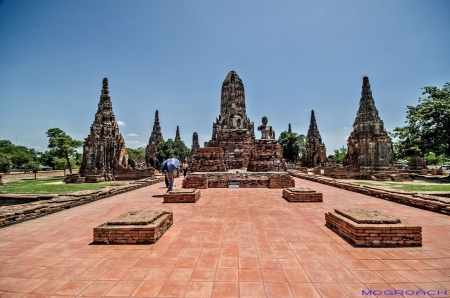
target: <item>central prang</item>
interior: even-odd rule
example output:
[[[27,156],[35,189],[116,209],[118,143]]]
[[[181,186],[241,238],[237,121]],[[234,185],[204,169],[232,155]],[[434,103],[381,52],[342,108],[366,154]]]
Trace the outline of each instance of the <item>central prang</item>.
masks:
[[[285,170],[285,163],[282,148],[276,140],[275,133],[267,123],[267,117],[263,116],[262,123],[258,128],[262,135],[261,139],[255,139],[254,122],[251,122],[246,113],[245,93],[242,81],[236,72],[232,70],[227,75],[222,85],[221,94],[221,98],[220,115],[213,124],[212,131],[212,137],[210,141],[205,143],[205,148],[198,148],[194,154],[192,170],[195,172],[218,172],[236,169],[254,172],[276,172]]]

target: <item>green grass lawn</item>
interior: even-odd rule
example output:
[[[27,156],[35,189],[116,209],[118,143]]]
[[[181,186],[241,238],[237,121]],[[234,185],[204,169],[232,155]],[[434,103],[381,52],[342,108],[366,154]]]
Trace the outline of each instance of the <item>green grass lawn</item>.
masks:
[[[96,190],[107,186],[114,185],[118,184],[115,182],[94,183],[74,184],[53,184],[51,183],[64,181],[64,176],[57,176],[55,177],[39,178],[35,180],[33,179],[25,179],[7,182],[2,186],[0,186],[0,194],[65,194],[78,191],[87,190]]]
[[[356,182],[361,185],[372,186],[379,186],[393,189],[398,190],[418,192],[443,191],[450,191],[450,184],[412,184],[404,183],[374,182]]]

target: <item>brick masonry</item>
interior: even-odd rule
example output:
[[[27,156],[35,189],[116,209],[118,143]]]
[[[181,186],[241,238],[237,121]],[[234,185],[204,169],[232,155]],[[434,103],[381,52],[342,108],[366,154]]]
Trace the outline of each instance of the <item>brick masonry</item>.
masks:
[[[93,229],[93,243],[98,244],[151,244],[156,242],[170,227],[173,223],[173,212],[170,212],[158,210],[150,210],[146,211],[134,211],[126,213],[112,220]]]
[[[228,188],[229,182],[235,182],[239,183],[239,188],[284,188],[295,187],[295,181],[287,172],[268,172],[258,173],[252,172],[234,173],[228,172],[206,173],[190,173],[183,181],[183,188]]]
[[[105,187],[99,190],[91,191],[84,191],[63,195],[0,195],[0,200],[1,204],[0,211],[0,227],[6,226],[44,216],[49,214],[109,197],[164,181],[164,178],[160,177],[155,179],[149,178],[126,183],[122,185]]]
[[[325,214],[326,226],[356,246],[371,247],[406,246],[422,246],[422,230],[421,226],[415,225],[393,218],[388,215],[376,211],[360,210],[335,210],[335,212],[329,212]]]
[[[322,193],[318,193],[315,191],[311,189],[307,188],[286,188],[288,189],[283,189],[283,198],[290,202],[323,202],[323,195]]]
[[[195,203],[200,199],[201,195],[201,191],[198,189],[176,189],[164,194],[164,203]]]
[[[336,181],[336,180],[320,176],[312,175],[308,175],[291,169],[289,172],[292,176],[303,179],[308,180],[327,185],[367,195],[402,204],[435,212],[450,215],[450,198],[441,197],[425,194],[402,192],[398,192],[378,189],[373,187],[361,186],[356,184],[345,182]]]

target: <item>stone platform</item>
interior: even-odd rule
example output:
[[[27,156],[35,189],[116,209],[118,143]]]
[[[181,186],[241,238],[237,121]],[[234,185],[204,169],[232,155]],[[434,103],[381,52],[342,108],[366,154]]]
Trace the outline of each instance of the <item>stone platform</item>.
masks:
[[[230,182],[238,184],[239,188],[284,188],[295,187],[295,180],[286,172],[242,172],[238,173],[226,172],[196,172],[194,173],[190,173],[183,181],[183,188],[228,188]]]
[[[422,246],[421,226],[410,224],[399,219],[383,213],[375,211],[357,209],[345,210],[339,210],[335,209],[335,213],[330,212],[325,214],[326,226],[334,231],[348,241],[356,246],[361,246],[366,247],[371,246],[375,247],[398,246]]]
[[[321,193],[317,193],[316,191],[309,188],[288,188],[283,190],[283,198],[290,202],[323,202],[323,194]]]
[[[93,229],[93,235],[94,239],[93,243],[98,244],[148,244],[155,243],[170,227],[173,223],[173,212],[169,212],[160,210],[149,210],[145,211],[134,211],[126,213]]]
[[[195,189],[179,189],[173,190],[165,194],[164,195],[164,203],[195,203],[200,199],[201,195],[201,191],[198,189],[193,188]]]

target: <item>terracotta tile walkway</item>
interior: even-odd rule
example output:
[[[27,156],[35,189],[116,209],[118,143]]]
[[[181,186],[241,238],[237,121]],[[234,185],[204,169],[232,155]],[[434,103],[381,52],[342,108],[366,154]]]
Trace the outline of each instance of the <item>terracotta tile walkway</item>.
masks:
[[[450,217],[295,178],[297,185],[311,188],[324,194],[324,203],[289,203],[282,198],[280,189],[202,189],[202,198],[195,204],[162,204],[164,189],[162,183],[105,199],[23,223],[0,229],[0,297],[74,297],[78,296],[105,297],[347,297],[362,297],[362,291],[409,290],[435,291],[437,297],[450,296]],[[423,247],[413,248],[354,248],[324,226],[324,214],[336,208],[360,208],[380,211],[423,226]],[[153,208],[174,211],[174,226],[154,245],[92,245],[92,228],[128,211]],[[181,179],[177,179],[176,184],[181,186]]]

